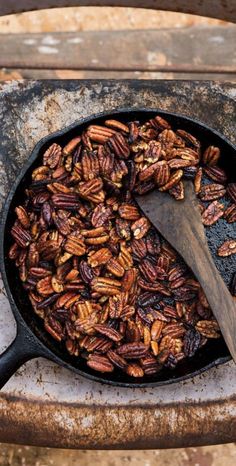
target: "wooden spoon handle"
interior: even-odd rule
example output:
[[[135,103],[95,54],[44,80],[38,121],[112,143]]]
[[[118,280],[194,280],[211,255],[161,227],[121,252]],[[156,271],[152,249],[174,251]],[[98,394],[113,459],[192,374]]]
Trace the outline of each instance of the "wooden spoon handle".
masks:
[[[208,247],[206,239],[197,234],[194,228],[194,223],[189,223],[186,218],[184,234],[186,240],[182,242],[182,247],[179,245],[178,249],[186,263],[190,266],[193,272],[199,281],[207,297],[210,306],[217,320],[226,343],[234,361],[236,364],[236,304],[215,265]]]

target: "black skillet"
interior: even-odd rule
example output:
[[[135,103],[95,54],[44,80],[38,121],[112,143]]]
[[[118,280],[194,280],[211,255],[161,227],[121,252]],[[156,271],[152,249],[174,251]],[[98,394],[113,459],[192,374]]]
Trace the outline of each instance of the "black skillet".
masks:
[[[224,363],[230,359],[230,355],[222,338],[214,341],[209,341],[193,358],[180,362],[174,370],[164,368],[157,374],[153,376],[145,376],[140,380],[136,380],[123,373],[116,371],[110,374],[98,374],[88,367],[83,359],[71,357],[66,352],[63,345],[56,342],[44,329],[42,320],[34,313],[26,292],[23,288],[15,265],[8,257],[8,251],[12,242],[10,231],[15,219],[14,208],[21,203],[21,200],[24,196],[24,190],[30,182],[32,169],[37,166],[45,150],[54,142],[64,145],[71,139],[80,132],[90,123],[101,124],[106,118],[116,118],[125,122],[133,120],[143,121],[154,117],[157,113],[167,119],[174,128],[180,128],[190,132],[202,142],[203,148],[210,144],[221,147],[222,158],[221,163],[231,180],[236,181],[236,148],[220,134],[201,123],[192,119],[175,114],[159,110],[137,109],[122,109],[107,113],[102,113],[85,118],[67,128],[46,137],[37,144],[13,185],[6,201],[3,212],[0,246],[0,258],[2,275],[9,301],[17,323],[17,334],[15,340],[0,357],[0,389],[20,366],[30,359],[42,356],[55,362],[89,379],[117,386],[134,387],[157,386],[180,381],[194,376],[216,365]]]

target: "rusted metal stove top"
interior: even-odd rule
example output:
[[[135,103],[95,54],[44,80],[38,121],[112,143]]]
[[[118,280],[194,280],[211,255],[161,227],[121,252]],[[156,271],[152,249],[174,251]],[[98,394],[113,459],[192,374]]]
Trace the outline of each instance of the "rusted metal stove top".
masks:
[[[86,380],[44,359],[29,361],[8,383],[0,394],[0,441],[58,447],[89,448],[165,448],[235,441],[236,423],[236,366],[230,362],[187,381],[163,387],[137,389],[117,388]],[[2,202],[13,180],[37,141],[47,134],[69,125],[79,118],[104,110],[110,111],[118,107],[139,107],[160,108],[200,119],[226,136],[234,143],[236,142],[235,126],[236,118],[236,85],[214,83],[169,81],[34,81],[9,83],[0,87],[0,173],[1,177],[0,194]],[[12,341],[15,334],[15,323],[2,286],[0,292],[0,352]]]

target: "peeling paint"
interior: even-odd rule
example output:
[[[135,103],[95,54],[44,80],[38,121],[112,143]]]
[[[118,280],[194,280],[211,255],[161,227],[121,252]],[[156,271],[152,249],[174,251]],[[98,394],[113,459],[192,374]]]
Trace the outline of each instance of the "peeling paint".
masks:
[[[60,43],[61,41],[57,38],[56,38],[51,35],[45,35],[42,40],[42,44],[47,45],[55,45]]]
[[[210,37],[209,37],[208,41],[212,43],[221,44],[222,44],[226,41],[225,40],[223,36],[212,36]]]
[[[36,43],[36,39],[29,39],[31,38],[23,40],[23,43],[27,45],[34,45]]]
[[[56,54],[58,53],[58,49],[57,49],[53,47],[48,46],[44,45],[46,46],[40,46],[38,47],[38,51],[43,54]]]
[[[84,39],[79,37],[73,37],[75,38],[71,38],[67,39],[67,42],[71,44],[76,44],[83,43],[84,41]]]

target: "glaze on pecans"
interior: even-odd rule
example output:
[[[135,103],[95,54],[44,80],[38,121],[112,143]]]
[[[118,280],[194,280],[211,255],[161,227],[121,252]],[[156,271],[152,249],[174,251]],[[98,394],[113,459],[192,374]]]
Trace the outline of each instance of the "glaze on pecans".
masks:
[[[209,227],[222,219],[230,223],[236,221],[236,183],[227,183],[226,173],[217,165],[220,157],[220,149],[211,145],[202,151],[200,142],[191,134],[180,128],[172,128],[167,121],[158,116],[143,123],[135,121],[126,123],[111,119],[106,120],[103,125],[91,125],[62,147],[56,143],[52,144],[42,156],[41,164],[32,171],[32,181],[26,190],[23,204],[15,208],[16,219],[11,231],[14,242],[9,251],[9,257],[16,262],[22,284],[29,296],[34,312],[43,319],[46,331],[58,342],[62,342],[70,355],[77,358],[85,358],[90,369],[99,372],[123,371],[131,377],[153,376],[164,366],[174,368],[182,359],[193,356],[208,339],[220,337],[220,333],[202,289],[191,272],[172,248],[159,234],[142,214],[132,197],[132,193],[144,194],[152,189],[168,192],[179,202],[184,198],[184,179],[191,179],[200,202],[203,224]],[[236,239],[232,239],[219,246],[218,254],[223,257],[236,253]],[[235,274],[231,283],[232,296],[236,295]],[[225,194],[229,202],[226,208],[221,200]]]

